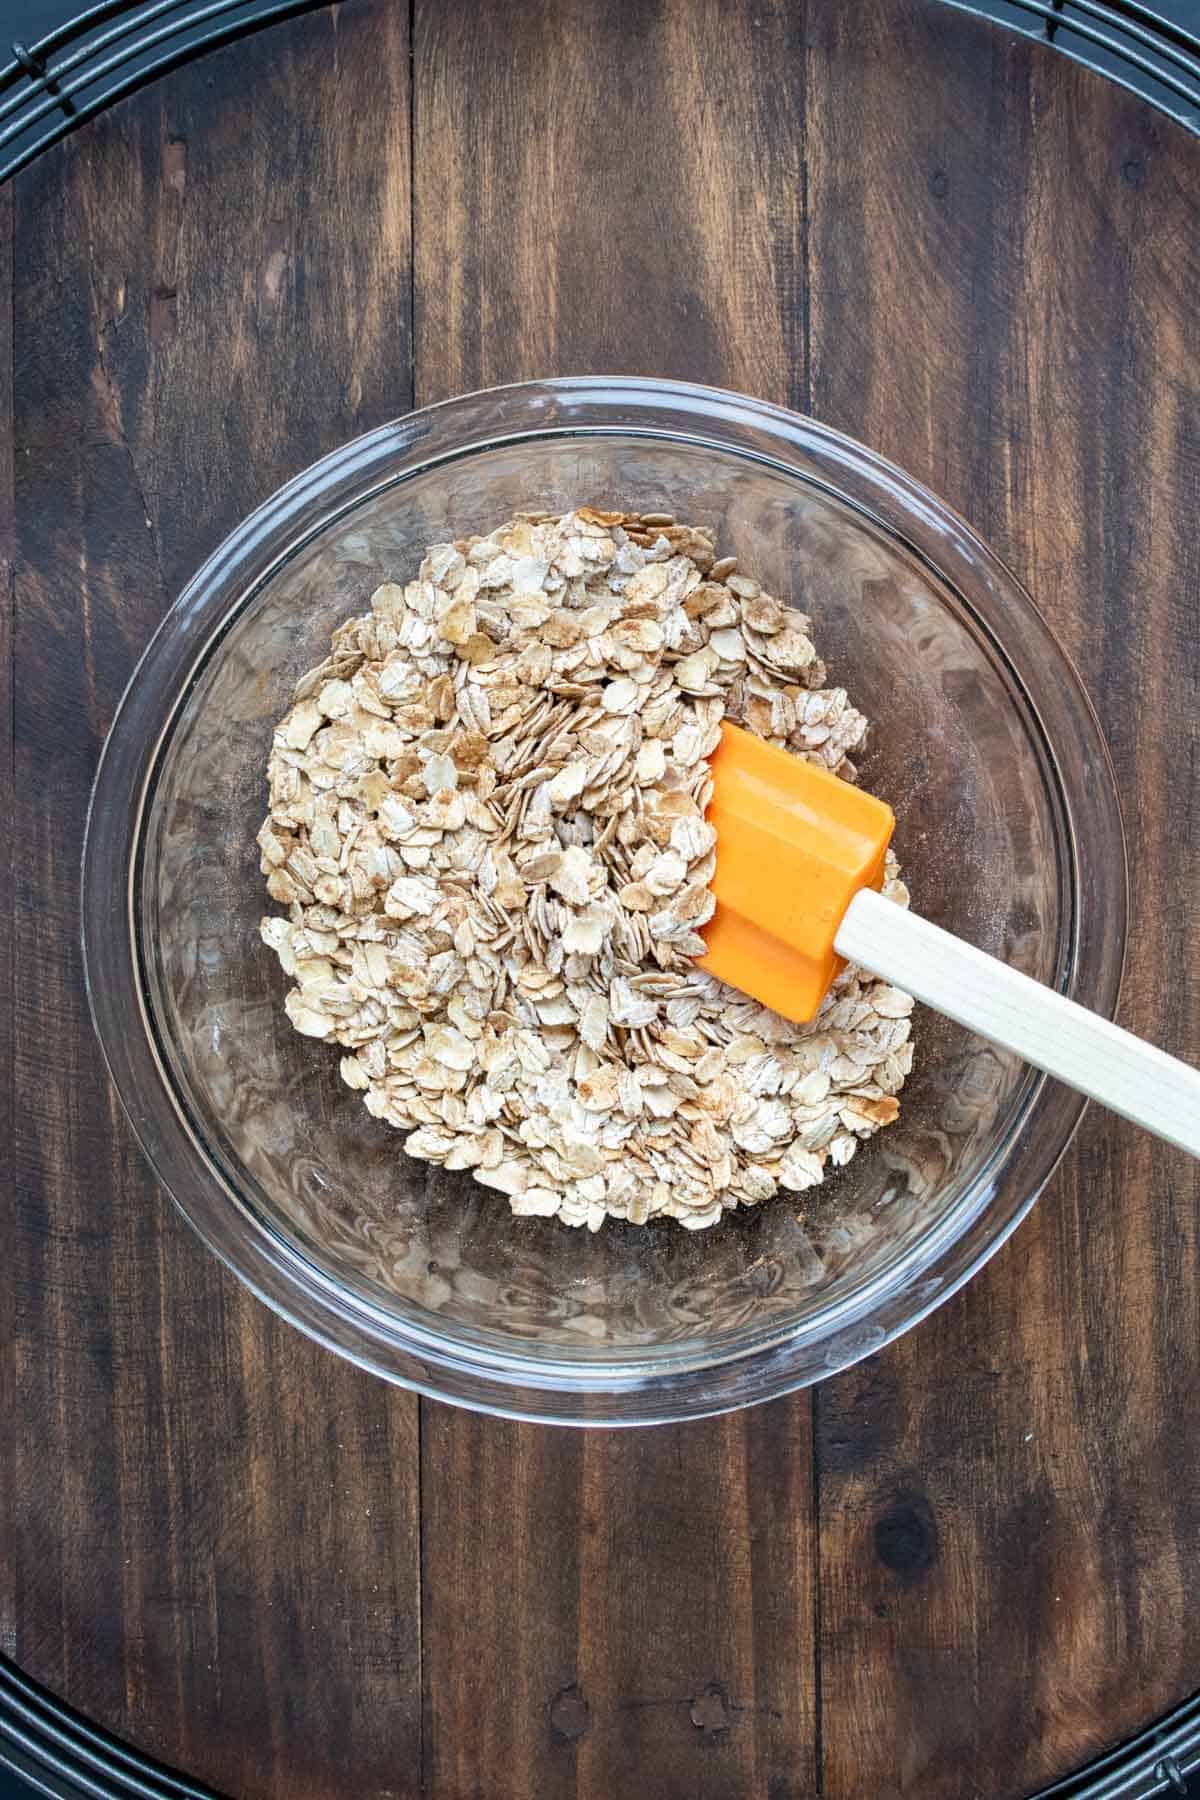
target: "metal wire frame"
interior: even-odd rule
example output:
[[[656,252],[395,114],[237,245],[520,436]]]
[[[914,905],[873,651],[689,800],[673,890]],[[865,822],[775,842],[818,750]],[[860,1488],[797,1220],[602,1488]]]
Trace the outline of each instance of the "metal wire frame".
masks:
[[[1090,1766],[1048,1789],[1034,1800],[1153,1800],[1161,1795],[1166,1800],[1196,1800],[1200,1795],[1200,1695],[1178,1706],[1171,1714]]]
[[[5,1769],[49,1800],[217,1800],[210,1791],[176,1775],[81,1718],[7,1661],[0,1657],[0,1777]]]
[[[0,1773],[8,1769],[49,1800],[218,1800],[211,1790],[174,1773],[79,1716],[0,1657]],[[1150,1800],[1157,1795],[1192,1800],[1200,1793],[1200,1700],[1199,1696],[1088,1769],[1042,1792],[1035,1800]]]
[[[1099,50],[1142,77],[1141,82],[1119,73],[1105,64],[1102,71],[1112,80],[1151,101],[1194,130],[1200,131],[1200,39],[1152,10],[1130,0],[1005,0],[1005,12],[1014,11],[1037,20],[1041,29],[1032,35],[1042,36],[1075,61],[1094,63],[1089,51]],[[958,11],[993,14],[994,9],[975,0],[944,0]]]
[[[275,22],[337,0],[102,0],[32,45],[13,44],[11,60],[0,71],[0,181],[10,176],[75,127],[133,89],[197,56]],[[1135,0],[1005,0],[1001,6],[984,0],[944,0],[958,10],[987,14],[1053,43],[1060,52],[1086,63],[1102,57],[1105,74],[1144,96],[1194,130],[1200,131],[1200,39]]]
[[[13,44],[11,61],[0,70],[0,182],[123,95],[207,51],[234,41],[269,24],[337,0],[103,0],[31,46]],[[167,1770],[85,1721],[0,1656],[0,1764],[55,1800],[206,1800],[207,1790]],[[1032,20],[1031,31],[1076,60],[1090,62],[1098,51],[1118,66],[1103,65],[1105,74],[1200,132],[1200,40],[1133,0],[1005,0],[1002,9],[983,0],[943,0],[960,11],[990,14],[1017,29],[1014,12]],[[1099,1763],[1047,1791],[1042,1800],[1146,1800],[1150,1795],[1200,1795],[1200,1695]]]
[[[0,72],[0,181],[9,177],[66,134],[136,88],[208,51],[221,47],[277,21],[334,3],[338,0],[210,0],[102,0],[31,46],[13,44],[11,60]],[[51,121],[44,131],[31,136],[40,122]]]

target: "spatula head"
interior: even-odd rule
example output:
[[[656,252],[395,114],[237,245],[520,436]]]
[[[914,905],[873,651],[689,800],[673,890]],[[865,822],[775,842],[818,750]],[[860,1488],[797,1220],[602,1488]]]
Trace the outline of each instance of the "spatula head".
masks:
[[[707,816],[716,829],[715,914],[703,932],[708,947],[700,966],[795,1022],[813,1018],[841,964],[833,942],[850,900],[861,887],[882,887],[885,853],[895,824],[888,805],[824,770],[727,722],[711,764],[715,790]]]

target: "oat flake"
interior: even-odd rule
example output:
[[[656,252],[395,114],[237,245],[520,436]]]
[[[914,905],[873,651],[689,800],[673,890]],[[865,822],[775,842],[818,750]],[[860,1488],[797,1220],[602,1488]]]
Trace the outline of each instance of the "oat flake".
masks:
[[[342,1076],[374,1116],[408,1133],[407,1154],[463,1171],[505,1196],[514,1212],[588,1225],[669,1215],[691,1230],[713,1225],[726,1210],[814,1186],[898,1113],[897,1095],[911,1066],[910,997],[851,966],[842,971],[815,1022],[797,1027],[698,969],[715,859],[708,762],[725,717],[849,779],[867,722],[827,680],[803,614],[783,606],[714,552],[712,534],[671,517],[579,509],[563,516],[519,515],[488,535],[430,547],[413,582],[380,586],[368,614],[343,624],[275,731],[268,767],[270,811],[258,838],[268,895],[288,911],[263,920],[262,935],[292,983],[285,1008],[297,1031],[340,1047]],[[884,893],[901,905],[908,899],[890,852]]]

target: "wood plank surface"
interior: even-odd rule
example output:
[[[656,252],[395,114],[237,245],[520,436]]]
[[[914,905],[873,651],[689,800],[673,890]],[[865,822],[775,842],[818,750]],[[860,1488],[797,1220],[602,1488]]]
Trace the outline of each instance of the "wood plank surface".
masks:
[[[232,1796],[455,1800],[761,1800],[1024,1795],[1096,1754],[1200,1685],[1200,1646],[1186,1606],[1200,1551],[1200,1191],[1185,1159],[1093,1114],[1039,1208],[981,1276],[910,1336],[808,1396],[690,1427],[578,1434],[481,1418],[397,1394],[318,1350],[248,1297],[178,1222],[144,1168],[101,1072],[81,990],[75,876],[89,781],[120,687],[164,607],[209,548],[282,479],[357,431],[460,389],[546,374],[608,371],[714,381],[807,411],[864,439],[946,495],[1011,561],[1079,662],[1112,745],[1131,834],[1133,926],[1122,1021],[1194,1060],[1200,1052],[1200,822],[1195,719],[1200,716],[1200,339],[1200,143],[1091,73],[932,0],[658,0],[414,0],[373,0],[346,0],[173,75],[82,130],[0,193],[0,438],[12,367],[13,482],[0,451],[0,560],[11,484],[15,775],[13,962],[13,1215],[0,1318],[13,1353],[0,1366],[0,1650],[94,1718]],[[11,357],[4,342],[8,205],[16,253]]]
[[[15,1155],[19,1202],[5,1254],[14,1307],[13,1400],[0,1421],[10,1509],[1,1610],[22,1668],[140,1746],[233,1794],[336,1796],[350,1767],[366,1794],[402,1793],[420,1760],[418,1457],[416,1403],[320,1351],[246,1295],[193,1238],[149,1177],[104,1077],[82,994],[76,877],[85,810],[99,746],[134,661],[179,585],[245,512],[309,460],[411,404],[407,14],[352,4],[235,49],[148,91],[42,159],[14,184],[20,278],[15,311],[16,607]],[[344,229],[350,192],[357,229]]]
[[[481,9],[419,0],[414,25],[415,378],[418,404],[473,387],[569,371],[668,375],[746,389],[788,405],[803,403],[803,42],[787,5],[740,8],[678,0],[664,6],[514,1]],[[692,1795],[797,1800],[816,1786],[809,1400],[804,1395],[753,1414],[642,1433],[572,1435],[472,1418],[423,1402],[423,1532],[427,1782],[434,1796]],[[503,1518],[503,1577],[496,1579],[496,1522]],[[716,37],[724,41],[719,80],[711,56]]]
[[[13,830],[12,638],[14,582],[13,323],[13,213],[11,188],[0,188],[0,722],[0,786],[0,853],[8,870],[14,867],[15,841]],[[0,1072],[0,1141],[4,1148],[7,1194],[16,1195],[12,1174],[13,1136],[13,1084],[8,1075],[13,1054],[12,960],[12,903],[0,905]],[[11,1657],[15,1652],[16,1624],[12,1582],[0,1581],[0,1654]],[[13,1419],[16,1408],[14,1359],[0,1348],[0,1418]],[[15,1290],[13,1282],[0,1280],[0,1347],[13,1345],[15,1333]],[[12,1544],[15,1517],[12,1482],[0,1480],[0,1545]],[[6,1232],[15,1236],[11,1199],[4,1218]]]
[[[982,530],[1022,577],[1080,666],[1113,752],[1130,835],[1132,923],[1121,1022],[1194,1062],[1200,1052],[1200,923],[1190,900],[1200,871],[1195,721],[1200,714],[1200,554],[1193,525],[1200,482],[1200,341],[1194,324],[1200,240],[1200,144],[1070,63],[927,5],[874,0],[856,9],[809,8],[809,137],[814,411],[924,478]],[[1188,1159],[1092,1108],[1064,1168],[1030,1219],[976,1282],[916,1332],[819,1393],[817,1406],[822,1568],[820,1663],[825,1797],[1024,1795],[1115,1744],[1200,1685],[1190,1579],[1200,1541],[1200,1267],[1197,1262],[1200,1170]]]

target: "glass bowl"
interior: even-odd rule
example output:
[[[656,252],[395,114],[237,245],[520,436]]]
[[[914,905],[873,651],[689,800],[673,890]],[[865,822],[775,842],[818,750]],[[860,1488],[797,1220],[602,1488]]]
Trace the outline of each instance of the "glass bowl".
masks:
[[[336,1052],[295,1032],[282,1011],[286,982],[256,930],[267,903],[256,848],[269,740],[298,676],[325,654],[332,628],[361,610],[381,579],[410,579],[426,543],[489,530],[519,507],[630,506],[716,527],[720,552],[813,617],[818,651],[874,727],[861,778],[896,809],[896,843],[918,910],[1104,1014],[1116,1004],[1125,935],[1125,861],[1115,783],[1097,722],[1069,661],[1019,584],[957,516],[897,470],[834,431],[749,399],[700,387],[632,380],[571,379],[493,390],[418,412],[339,449],[271,498],[219,548],[172,608],[138,666],[114,722],[97,775],[84,855],[83,931],[90,999],[105,1058],[132,1125],[160,1179],[204,1240],[259,1295],[302,1329],[368,1369],[446,1400],[522,1417],[569,1422],[644,1423],[724,1410],[807,1385],[873,1351],[949,1296],[1013,1230],[1054,1168],[1083,1109],[1081,1099],[948,1023],[921,1012],[901,1116],[819,1191],[776,1199],[694,1235],[668,1221],[589,1232],[511,1215],[502,1196],[402,1155],[401,1139],[341,1083]]]

